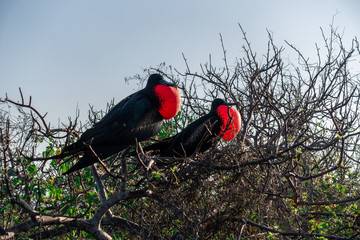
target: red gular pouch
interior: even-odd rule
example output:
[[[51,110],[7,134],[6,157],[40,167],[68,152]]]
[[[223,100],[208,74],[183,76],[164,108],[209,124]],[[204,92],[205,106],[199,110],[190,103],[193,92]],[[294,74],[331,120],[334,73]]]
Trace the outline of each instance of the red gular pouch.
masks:
[[[235,108],[226,106],[224,105],[220,105],[217,109],[217,113],[221,120],[222,124],[221,126],[219,135],[223,134],[222,139],[226,141],[230,141],[231,140],[239,133],[241,126],[241,119],[240,114]]]
[[[158,98],[159,104],[158,110],[161,115],[165,120],[173,118],[179,112],[181,104],[181,95],[180,91],[177,87],[162,85],[160,84],[155,86],[154,91],[157,98]]]

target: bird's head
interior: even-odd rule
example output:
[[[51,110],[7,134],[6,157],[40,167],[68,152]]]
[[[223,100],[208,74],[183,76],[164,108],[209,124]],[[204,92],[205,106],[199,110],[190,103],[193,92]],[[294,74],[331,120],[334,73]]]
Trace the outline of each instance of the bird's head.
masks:
[[[169,82],[165,80],[164,79],[160,74],[151,74],[148,79],[147,84],[145,88],[149,89],[153,89],[156,85],[162,85],[166,86],[177,87],[175,83]]]
[[[152,74],[149,78],[146,87],[147,89],[151,89],[155,96],[158,101],[158,110],[161,115],[164,119],[170,119],[174,117],[179,112],[181,104],[181,96],[180,91],[175,83],[169,82],[164,80],[160,74]]]
[[[230,103],[226,102],[222,99],[215,99],[212,103],[211,109],[211,113],[216,113],[219,117],[221,120],[221,126],[220,130],[219,135],[222,135],[223,140],[227,141],[231,140],[237,135],[240,130],[241,126],[241,119],[240,114],[237,110],[236,108],[230,106],[236,105],[240,104],[236,102],[234,103]]]

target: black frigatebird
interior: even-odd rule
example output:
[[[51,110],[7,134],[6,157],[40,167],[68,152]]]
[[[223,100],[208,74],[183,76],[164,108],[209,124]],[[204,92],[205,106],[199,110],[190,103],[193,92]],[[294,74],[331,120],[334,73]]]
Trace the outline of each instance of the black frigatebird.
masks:
[[[230,105],[235,105],[239,103],[227,103],[221,99],[215,99],[212,103],[210,112],[201,117],[187,126],[179,133],[158,143],[153,144],[144,148],[145,151],[153,150],[157,150],[162,157],[179,157],[190,156],[197,152],[204,152],[213,146],[215,139],[220,136],[223,140],[228,141],[233,139],[238,133],[241,127],[241,120],[239,112]]]
[[[97,123],[91,128],[84,132],[78,141],[64,148],[62,152],[65,156],[83,154],[79,161],[64,174],[68,174],[72,172],[93,164],[98,161],[98,157],[104,159],[123,150],[137,141],[143,141],[158,133],[162,125],[163,119],[169,119],[175,116],[179,111],[181,102],[179,90],[175,84],[165,81],[161,75],[157,74],[152,74],[149,78],[145,88],[132,94],[118,103]]]

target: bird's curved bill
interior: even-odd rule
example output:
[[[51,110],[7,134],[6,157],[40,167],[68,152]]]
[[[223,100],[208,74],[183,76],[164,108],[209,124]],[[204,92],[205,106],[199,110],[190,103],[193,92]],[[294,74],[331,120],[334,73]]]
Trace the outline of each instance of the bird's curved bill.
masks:
[[[161,79],[159,83],[163,85],[175,87],[177,87],[177,85],[175,83],[169,82],[165,80],[162,79],[162,81]]]

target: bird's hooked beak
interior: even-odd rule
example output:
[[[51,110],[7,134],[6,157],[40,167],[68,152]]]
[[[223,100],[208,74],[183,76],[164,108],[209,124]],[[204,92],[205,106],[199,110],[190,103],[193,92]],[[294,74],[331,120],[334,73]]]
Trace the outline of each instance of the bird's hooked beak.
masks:
[[[167,86],[169,86],[177,88],[177,85],[175,83],[169,82],[163,79],[159,81],[159,84]]]

